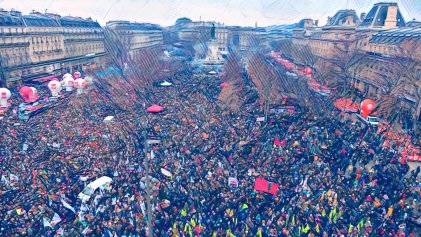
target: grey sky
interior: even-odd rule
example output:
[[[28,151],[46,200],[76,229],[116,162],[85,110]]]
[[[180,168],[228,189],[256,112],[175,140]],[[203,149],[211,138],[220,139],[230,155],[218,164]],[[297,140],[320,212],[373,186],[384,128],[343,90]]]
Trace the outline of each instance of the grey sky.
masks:
[[[212,20],[230,25],[254,26],[255,22],[260,26],[295,23],[304,18],[318,19],[321,24],[325,24],[328,16],[333,16],[339,9],[355,9],[358,15],[362,12],[368,12],[373,4],[381,1],[375,0],[0,0],[0,6],[7,10],[13,8],[27,14],[33,9],[42,12],[46,9],[50,12],[57,13],[64,16],[68,15],[85,17],[91,17],[103,25],[110,20],[125,20],[156,23],[164,26],[173,25],[176,19],[180,17],[187,17],[193,20]],[[397,0],[399,6],[406,22],[414,18],[421,20],[421,0]]]

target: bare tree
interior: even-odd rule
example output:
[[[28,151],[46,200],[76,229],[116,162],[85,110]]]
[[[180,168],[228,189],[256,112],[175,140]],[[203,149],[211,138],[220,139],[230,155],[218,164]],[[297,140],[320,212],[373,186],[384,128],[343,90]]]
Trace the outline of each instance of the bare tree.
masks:
[[[340,94],[344,95],[348,93],[349,91],[352,80],[363,70],[364,66],[362,60],[365,56],[363,52],[351,42],[345,42],[339,46],[335,46],[333,56],[329,60],[332,65],[333,72],[335,76],[336,81],[336,85]]]
[[[97,90],[101,91],[104,96],[107,95],[113,103],[121,109],[129,109],[127,108],[122,108],[123,103],[120,103],[124,96],[130,96],[130,99],[126,98],[126,105],[137,106],[151,100],[150,95],[154,80],[160,80],[159,76],[162,64],[159,59],[161,53],[158,48],[153,49],[149,48],[141,49],[136,49],[132,48],[133,35],[130,33],[123,33],[109,29],[105,29],[105,44],[108,53],[107,57],[112,70],[99,76],[95,71],[90,72],[96,80],[96,84]]]
[[[313,72],[313,78],[318,82],[325,85],[331,82],[332,76],[332,67],[331,63],[326,60],[327,59],[320,58],[314,67]]]
[[[282,40],[270,42],[270,45],[274,51],[281,51],[282,53],[283,54],[288,57],[292,57],[294,52],[293,45],[291,39],[282,39]]]
[[[104,28],[104,38],[106,51],[108,52],[107,59],[108,57],[108,63],[113,66],[118,68],[122,73],[129,60],[129,54],[131,46],[132,40],[132,36],[127,34],[123,35],[119,35],[118,32],[107,28]]]
[[[411,108],[413,124],[413,128],[416,134],[418,134],[420,129],[419,130],[418,117],[420,116],[421,104],[421,55],[420,51],[421,45],[421,41],[418,37],[414,39],[411,39],[403,43],[399,46],[399,50],[402,58],[399,60],[401,67],[403,71],[402,73],[404,82],[403,84],[404,94],[408,95],[414,99],[414,103],[411,103]]]
[[[294,54],[300,63],[310,67],[313,68],[318,61],[319,59],[319,57],[312,53],[312,52],[309,46],[307,45],[295,45],[293,46],[294,50]]]
[[[377,73],[377,75],[380,79],[381,87],[377,96],[376,104],[378,105],[377,110],[382,116],[384,118],[390,120],[400,109],[399,97],[395,96],[400,94],[404,91],[402,91],[404,83],[404,67],[402,67],[401,61],[394,61],[381,62],[386,65],[380,66],[384,68],[385,73]]]

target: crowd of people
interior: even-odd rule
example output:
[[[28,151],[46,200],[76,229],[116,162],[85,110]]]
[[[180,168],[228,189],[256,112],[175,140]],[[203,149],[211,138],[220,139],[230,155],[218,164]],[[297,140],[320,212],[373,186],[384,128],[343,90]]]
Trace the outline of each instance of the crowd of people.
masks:
[[[165,109],[160,113],[144,113],[145,107],[122,112],[111,109],[109,99],[93,86],[82,95],[64,92],[62,98],[50,109],[33,117],[28,122],[18,121],[16,108],[9,108],[1,122],[0,165],[0,235],[8,237],[17,236],[103,236],[116,237],[147,236],[150,231],[147,227],[146,182],[143,150],[145,142],[142,135],[145,129],[148,136],[160,142],[149,146],[149,173],[152,183],[151,191],[153,235],[162,237],[201,236],[206,237],[263,236],[417,236],[417,227],[413,220],[420,211],[420,198],[419,168],[409,173],[409,166],[398,151],[399,143],[383,146],[383,133],[350,120],[336,121],[337,114],[316,117],[304,108],[288,113],[270,114],[267,121],[257,122],[256,118],[263,114],[259,103],[251,104],[237,113],[222,110],[217,103],[220,81],[217,76],[180,74],[173,78],[171,87],[155,88],[150,99]],[[109,176],[114,180],[103,189],[97,190],[86,203],[77,198],[87,183],[103,176]],[[255,190],[256,178],[261,178],[280,186],[275,195]],[[38,89],[42,98],[49,95],[42,85]],[[114,120],[104,123],[104,117],[114,115]],[[105,76],[118,77],[117,72],[110,71]],[[229,182],[233,177],[237,182]]]

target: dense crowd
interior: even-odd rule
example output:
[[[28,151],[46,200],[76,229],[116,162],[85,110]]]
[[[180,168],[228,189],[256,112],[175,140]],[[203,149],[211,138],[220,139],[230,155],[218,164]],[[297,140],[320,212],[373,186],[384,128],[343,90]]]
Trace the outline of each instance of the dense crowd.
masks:
[[[84,95],[66,94],[49,110],[35,116],[26,122],[17,120],[16,109],[10,107],[0,124],[0,169],[2,179],[0,185],[0,236],[147,236],[145,176],[142,133],[145,126],[149,137],[159,139],[160,143],[150,145],[150,174],[152,178],[153,228],[154,236],[170,237],[193,236],[259,236],[416,236],[417,226],[410,220],[420,212],[420,198],[419,168],[411,172],[407,163],[397,152],[399,145],[391,143],[384,148],[382,134],[351,120],[336,121],[333,114],[319,119],[302,108],[294,113],[271,114],[266,122],[257,122],[256,118],[263,114],[258,104],[251,104],[236,114],[221,110],[216,100],[220,91],[218,78],[214,76],[188,76],[182,74],[174,77],[172,87],[155,89],[151,100],[165,108],[160,114],[143,113],[144,108],[123,112],[110,109],[110,101],[100,95],[100,90],[90,88]],[[84,204],[77,197],[86,184],[104,175],[113,178],[112,184],[98,191]],[[276,195],[254,190],[255,178],[262,178],[280,186]],[[238,185],[228,183],[229,177],[238,179]],[[115,118],[105,124],[103,119],[111,114]],[[48,93],[39,85],[42,98]],[[168,171],[171,175],[164,175],[161,169]],[[117,76],[110,71],[109,77]]]

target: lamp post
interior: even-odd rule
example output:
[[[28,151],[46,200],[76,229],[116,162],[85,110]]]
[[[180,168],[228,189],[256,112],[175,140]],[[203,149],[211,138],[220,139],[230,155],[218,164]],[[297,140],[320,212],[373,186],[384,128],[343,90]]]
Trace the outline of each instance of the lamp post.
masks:
[[[147,224],[149,232],[148,233],[148,237],[153,237],[152,220],[151,200],[150,199],[150,186],[149,171],[149,167],[148,148],[148,144],[146,128],[146,123],[144,122],[142,123],[143,127],[144,145],[144,154],[145,158],[144,163],[146,171],[145,178],[146,176],[146,189],[147,215]]]

